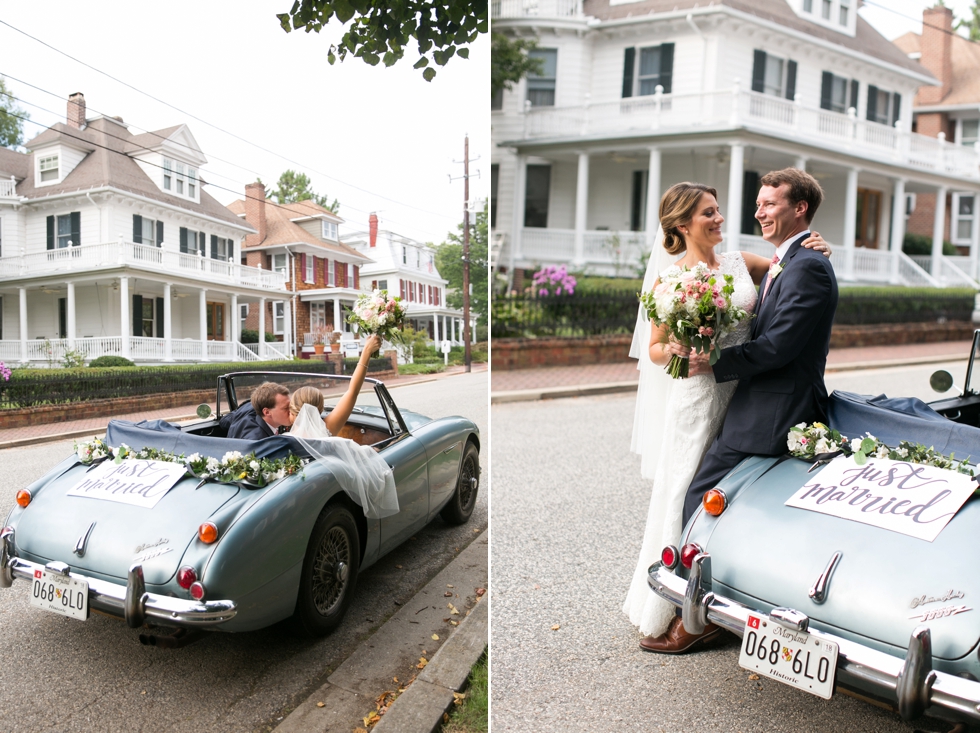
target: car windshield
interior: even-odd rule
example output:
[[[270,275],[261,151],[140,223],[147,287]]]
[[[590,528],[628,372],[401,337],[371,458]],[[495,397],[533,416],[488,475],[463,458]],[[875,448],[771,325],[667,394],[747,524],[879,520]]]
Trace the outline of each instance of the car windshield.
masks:
[[[276,382],[286,387],[291,393],[303,386],[312,386],[318,389],[324,394],[325,412],[332,410],[349,387],[349,377],[300,373],[248,373],[234,375],[230,378],[237,401],[241,404],[247,401],[251,393],[258,385],[268,381]],[[365,381],[359,391],[352,414],[367,414],[386,420],[387,416],[380,401],[374,382]]]
[[[973,344],[967,376],[966,387],[965,394],[973,393],[974,394],[980,393],[980,330],[976,330],[974,334]]]

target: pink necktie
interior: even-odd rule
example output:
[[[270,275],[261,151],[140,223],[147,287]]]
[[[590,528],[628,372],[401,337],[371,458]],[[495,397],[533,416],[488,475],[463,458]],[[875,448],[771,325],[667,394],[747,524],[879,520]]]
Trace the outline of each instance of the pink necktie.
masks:
[[[767,280],[766,286],[763,293],[762,297],[760,301],[764,300],[771,286],[774,278],[770,275]],[[776,255],[774,255],[770,263],[770,270],[775,265],[779,264],[779,257]]]

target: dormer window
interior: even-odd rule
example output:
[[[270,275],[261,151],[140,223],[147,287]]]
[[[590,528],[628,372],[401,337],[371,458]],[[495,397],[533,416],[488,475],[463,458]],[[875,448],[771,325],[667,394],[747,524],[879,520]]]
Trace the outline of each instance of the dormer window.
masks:
[[[851,0],[802,0],[802,9],[804,13],[809,14],[829,25],[838,25],[848,29],[852,18],[850,11],[853,4]]]
[[[849,21],[849,14],[850,0],[839,0],[840,4],[839,13],[839,23],[843,26],[847,26]]]
[[[197,200],[199,183],[198,178],[198,170],[175,160],[163,158],[163,189],[193,200]]]
[[[175,167],[176,181],[176,193],[180,195],[184,195],[184,165],[178,162]]]
[[[197,178],[197,170],[193,168],[188,168],[188,196],[193,199],[196,198]]]
[[[172,190],[173,162],[169,159],[164,158],[163,165],[164,169],[163,186],[165,190]]]
[[[41,182],[53,182],[59,179],[59,155],[51,155],[39,158],[39,177]]]
[[[321,235],[323,239],[332,240],[336,241],[338,238],[338,229],[336,223],[322,220],[322,233]]]

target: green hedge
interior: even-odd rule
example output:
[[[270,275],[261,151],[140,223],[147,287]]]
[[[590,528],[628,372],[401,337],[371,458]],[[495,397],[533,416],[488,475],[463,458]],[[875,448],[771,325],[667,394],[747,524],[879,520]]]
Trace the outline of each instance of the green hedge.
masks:
[[[258,331],[251,329],[242,329],[240,335],[240,342],[244,344],[249,344],[258,343]],[[265,342],[276,342],[277,338],[273,333],[265,332]]]
[[[196,390],[215,390],[219,375],[239,371],[301,372],[332,374],[336,372],[333,363],[312,361],[274,361],[270,362],[238,362],[215,364],[180,366],[151,366],[65,369],[14,369],[9,382],[0,383],[0,409],[4,409],[81,402],[92,400]]]
[[[903,253],[910,255],[931,255],[932,251],[932,238],[922,235],[906,233],[903,240]],[[942,244],[942,255],[954,256],[959,254],[957,248],[950,242],[944,240]]]
[[[971,321],[976,292],[968,288],[912,288],[883,286],[879,287],[842,287],[839,292],[839,300],[834,323],[845,325],[862,325],[882,323],[915,323],[945,321]]]
[[[391,371],[391,362],[387,357],[369,358],[368,365],[368,374],[386,371]],[[346,358],[344,361],[344,374],[350,375],[359,362],[359,358]]]

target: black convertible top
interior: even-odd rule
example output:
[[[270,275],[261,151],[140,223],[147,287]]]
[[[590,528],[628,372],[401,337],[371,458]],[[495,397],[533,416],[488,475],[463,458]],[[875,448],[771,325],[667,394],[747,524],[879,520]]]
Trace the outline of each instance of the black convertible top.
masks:
[[[851,439],[863,436],[868,432],[886,444],[893,447],[903,440],[931,447],[946,455],[953,453],[960,459],[968,458],[975,464],[980,458],[980,428],[957,423],[937,413],[924,402],[916,398],[889,398],[885,395],[872,396],[836,391],[830,397],[828,410],[829,426]]]
[[[177,426],[162,420],[149,420],[136,423],[122,420],[111,420],[107,428],[106,440],[109,445],[115,447],[124,443],[133,448],[150,447],[178,454],[190,455],[194,453],[219,459],[230,451],[237,451],[245,455],[253,452],[259,458],[281,458],[291,454],[308,456],[299,441],[285,436],[273,436],[259,440],[243,440],[197,435],[184,432]]]

